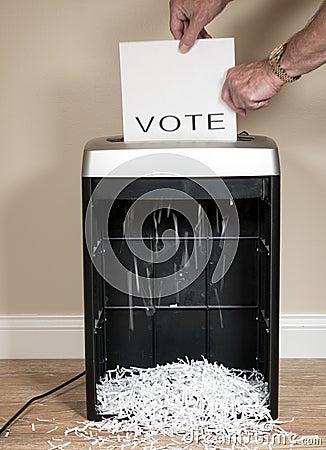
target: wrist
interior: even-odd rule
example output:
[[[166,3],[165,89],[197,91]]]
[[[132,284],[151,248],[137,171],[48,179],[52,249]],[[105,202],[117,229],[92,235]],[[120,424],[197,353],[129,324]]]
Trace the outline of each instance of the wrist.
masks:
[[[268,60],[272,70],[276,76],[286,83],[292,83],[300,78],[302,76],[299,74],[293,74],[292,76],[292,71],[288,72],[281,63],[281,59],[284,55],[287,49],[287,43],[280,46],[272,51],[269,56]],[[285,58],[285,65],[287,68],[287,61]],[[284,59],[283,62],[284,65]]]
[[[270,83],[275,89],[279,90],[286,82],[279,78],[274,72],[270,64],[269,59],[265,59],[267,60],[264,60],[264,66],[265,74]]]
[[[282,68],[288,75],[292,77],[296,77],[301,76],[301,72],[300,74],[293,66],[293,62],[290,57],[288,48],[286,48],[286,49],[282,55],[279,60],[279,63]]]

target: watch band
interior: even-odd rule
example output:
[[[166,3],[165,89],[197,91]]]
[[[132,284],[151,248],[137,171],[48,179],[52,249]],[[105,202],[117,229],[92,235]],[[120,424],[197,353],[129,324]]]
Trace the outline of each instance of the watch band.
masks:
[[[301,75],[295,76],[291,76],[287,74],[285,70],[281,67],[280,63],[280,59],[284,52],[285,52],[287,46],[287,42],[283,44],[279,47],[273,50],[269,56],[269,62],[274,73],[276,75],[283,81],[287,83],[292,83],[297,80],[301,78]]]

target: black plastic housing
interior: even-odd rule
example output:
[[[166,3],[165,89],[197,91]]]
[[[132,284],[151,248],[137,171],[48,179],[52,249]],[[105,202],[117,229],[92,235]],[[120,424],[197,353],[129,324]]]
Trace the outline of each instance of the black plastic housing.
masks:
[[[233,197],[240,221],[239,245],[234,261],[223,279],[214,285],[211,281],[211,276],[220,255],[220,217],[213,199],[196,183],[196,179],[178,178],[141,178],[125,189],[115,202],[108,220],[109,237],[124,265],[132,270],[132,257],[124,246],[123,223],[127,209],[143,193],[162,187],[174,188],[186,192],[201,203],[209,218],[213,233],[213,245],[208,264],[202,274],[188,287],[174,296],[157,299],[154,292],[153,310],[151,314],[147,314],[141,298],[135,296],[131,307],[127,296],[108,284],[94,267],[85,242],[85,222],[84,227],[84,287],[87,411],[88,420],[101,420],[96,408],[96,384],[106,371],[117,366],[134,366],[149,367],[174,361],[178,358],[200,359],[203,355],[210,361],[217,361],[229,367],[247,369],[255,368],[262,372],[268,385],[272,418],[278,417],[279,310],[280,204],[280,176],[264,176],[259,177],[231,177],[223,179]],[[93,207],[101,209],[101,203],[110,197],[110,190],[116,180],[84,177],[82,181],[84,220],[91,195]],[[180,238],[190,248],[194,244],[187,222],[178,217]],[[152,276],[164,276],[172,271],[172,265],[180,263],[177,253],[174,260],[156,265]],[[153,226],[150,219],[143,226],[143,238],[148,240],[148,247],[155,245]],[[107,184],[103,198],[93,193],[100,181]],[[199,180],[208,184],[216,182],[213,177]],[[134,326],[130,331],[130,307],[133,314]],[[170,226],[166,216],[166,224],[163,219],[160,226]],[[200,249],[205,252],[205,238]],[[177,304],[178,308],[171,308],[170,304]],[[140,271],[145,269],[139,262]]]

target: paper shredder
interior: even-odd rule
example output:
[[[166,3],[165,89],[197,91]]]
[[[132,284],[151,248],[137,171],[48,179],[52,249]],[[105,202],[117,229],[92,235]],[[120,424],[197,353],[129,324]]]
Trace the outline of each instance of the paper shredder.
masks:
[[[82,172],[84,243],[84,291],[87,413],[89,420],[101,420],[97,407],[96,385],[105,372],[116,367],[149,367],[175,361],[179,358],[199,359],[203,357],[229,367],[261,371],[268,385],[271,412],[275,419],[278,414],[279,301],[280,213],[280,171],[277,145],[270,138],[241,133],[235,143],[211,142],[153,142],[125,143],[122,138],[101,137],[89,141],[85,148]]]

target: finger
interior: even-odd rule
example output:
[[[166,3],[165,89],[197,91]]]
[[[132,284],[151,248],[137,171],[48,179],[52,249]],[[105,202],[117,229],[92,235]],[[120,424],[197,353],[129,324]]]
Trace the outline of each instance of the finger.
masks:
[[[188,26],[181,39],[179,47],[181,53],[186,53],[191,49],[203,28],[205,24],[203,20],[199,19],[198,16],[194,16],[190,21]]]
[[[260,101],[250,101],[246,102],[245,107],[246,108],[250,110],[258,110],[262,108],[268,107],[270,103],[269,100],[262,100]]]
[[[246,102],[236,89],[234,89],[234,88],[231,76],[230,75],[232,70],[231,68],[228,72],[224,85],[227,87],[227,94],[233,106],[234,107],[230,106],[234,111],[238,113],[242,116],[246,116],[247,107]]]
[[[261,108],[265,108],[270,106],[270,101],[266,100],[267,101],[262,102]]]
[[[234,111],[240,114],[241,115],[245,115],[246,113],[246,109],[240,106],[236,103],[229,86],[226,80],[222,89],[222,94],[221,96],[223,101]]]
[[[182,37],[183,33],[184,25],[183,21],[179,19],[172,13],[171,12],[170,23],[170,30],[173,36],[176,40],[180,40]]]
[[[221,99],[235,112],[241,115],[241,116],[245,116],[246,114],[246,109],[239,107],[238,107],[235,105],[231,96],[231,93],[227,84],[228,83],[224,83],[224,85],[222,89]]]
[[[207,32],[207,31],[204,27],[201,31],[201,33],[200,33],[202,38],[205,39],[209,39],[213,37]]]
[[[249,107],[248,106],[245,101],[235,89],[229,88],[230,96],[234,105],[238,108],[244,110],[245,110]]]
[[[208,34],[206,30],[204,29],[202,30],[201,31],[198,37],[200,39],[210,39],[213,37],[209,34]]]
[[[234,111],[243,117],[245,117],[247,112],[247,110],[242,108],[235,108]]]
[[[189,26],[189,22],[188,20],[184,20],[183,23],[183,29],[182,34],[183,36],[186,32]]]
[[[255,110],[268,107],[270,104],[271,103],[267,100],[262,101],[256,102],[253,109]]]

